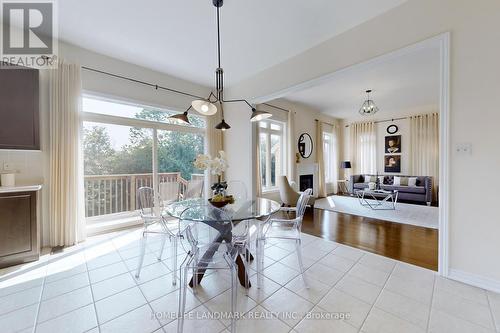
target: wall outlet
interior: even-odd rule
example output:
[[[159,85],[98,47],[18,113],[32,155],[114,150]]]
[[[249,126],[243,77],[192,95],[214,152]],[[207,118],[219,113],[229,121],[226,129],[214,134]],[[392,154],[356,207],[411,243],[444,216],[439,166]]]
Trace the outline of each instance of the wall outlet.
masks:
[[[455,151],[457,154],[466,155],[471,155],[472,153],[472,144],[470,143],[461,143],[455,145]]]
[[[13,167],[12,163],[8,162],[4,162],[3,165],[3,170],[6,171],[13,171]]]

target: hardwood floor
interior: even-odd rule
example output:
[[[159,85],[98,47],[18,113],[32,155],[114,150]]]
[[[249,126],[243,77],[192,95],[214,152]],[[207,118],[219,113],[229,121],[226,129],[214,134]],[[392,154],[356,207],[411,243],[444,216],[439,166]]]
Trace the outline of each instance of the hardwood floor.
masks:
[[[381,255],[412,264],[437,271],[438,267],[438,230],[396,223],[317,209],[307,211],[303,221],[302,231],[306,233]]]

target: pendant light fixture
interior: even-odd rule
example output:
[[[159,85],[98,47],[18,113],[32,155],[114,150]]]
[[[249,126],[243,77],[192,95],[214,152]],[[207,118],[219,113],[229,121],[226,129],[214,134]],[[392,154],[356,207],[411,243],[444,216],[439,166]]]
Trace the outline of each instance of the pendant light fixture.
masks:
[[[186,120],[185,122],[189,123],[187,119],[187,112],[192,108],[201,114],[208,116],[213,115],[217,113],[217,105],[218,103],[221,110],[222,121],[214,127],[222,131],[232,128],[224,121],[223,103],[229,103],[242,102],[247,104],[252,111],[250,120],[253,122],[268,118],[272,116],[272,114],[268,112],[256,110],[247,100],[243,99],[224,100],[224,88],[223,86],[224,72],[221,66],[221,49],[220,26],[220,9],[223,5],[223,0],[212,0],[213,5],[216,7],[217,31],[217,44],[218,66],[215,72],[216,80],[215,93],[211,92],[207,98],[194,100],[184,114],[170,117],[181,121]]]
[[[379,111],[379,108],[375,105],[374,101],[370,99],[370,94],[373,90],[366,90],[367,96],[367,98],[361,107],[359,111],[360,115],[366,116],[373,115]]]

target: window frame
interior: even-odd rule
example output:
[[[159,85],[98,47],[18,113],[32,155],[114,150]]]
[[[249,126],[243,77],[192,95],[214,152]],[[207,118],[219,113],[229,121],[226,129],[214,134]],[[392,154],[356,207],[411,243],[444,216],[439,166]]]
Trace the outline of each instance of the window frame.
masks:
[[[261,180],[262,192],[265,193],[274,192],[279,190],[276,179],[278,175],[285,175],[287,170],[286,163],[286,158],[287,152],[286,148],[287,134],[286,122],[275,120],[268,119],[257,122],[257,124],[259,131],[259,135],[257,144],[259,147],[259,153],[261,153],[260,149],[261,145],[261,135],[266,135],[266,157],[264,162],[265,166],[265,174],[261,174]],[[281,162],[280,160],[281,170],[275,170],[275,185],[272,185],[272,165],[271,138],[273,134],[279,136],[280,144]],[[280,130],[271,128],[272,124],[280,126]],[[262,128],[261,124],[266,124],[266,126]]]

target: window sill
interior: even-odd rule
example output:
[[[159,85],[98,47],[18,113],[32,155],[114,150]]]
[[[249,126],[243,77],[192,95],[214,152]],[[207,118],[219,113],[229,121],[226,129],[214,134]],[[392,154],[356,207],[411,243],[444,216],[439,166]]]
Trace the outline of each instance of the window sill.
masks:
[[[263,189],[262,192],[264,194],[277,193],[279,192],[279,188],[269,188],[267,189]]]

